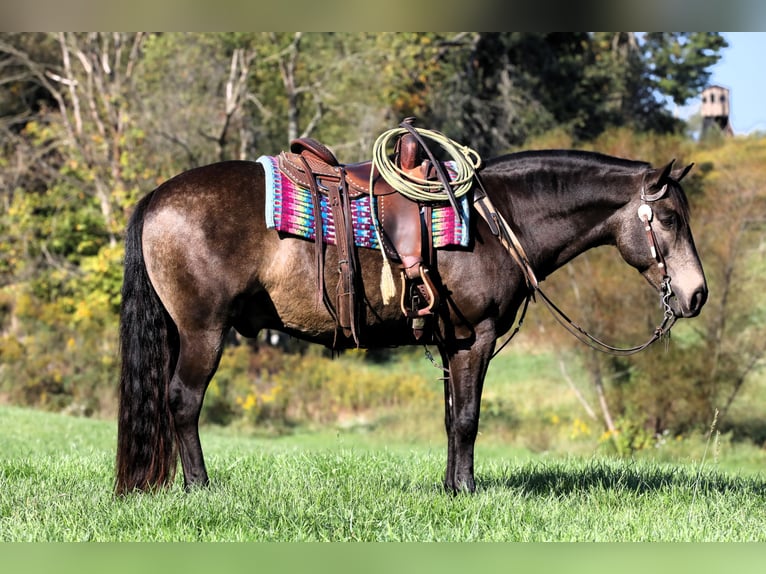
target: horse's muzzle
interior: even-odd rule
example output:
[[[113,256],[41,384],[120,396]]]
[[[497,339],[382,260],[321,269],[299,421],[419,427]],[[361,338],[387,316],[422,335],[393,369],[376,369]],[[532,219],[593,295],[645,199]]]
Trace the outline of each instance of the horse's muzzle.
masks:
[[[689,296],[685,297],[676,293],[670,298],[669,303],[671,309],[674,315],[678,318],[692,318],[698,316],[708,297],[708,287],[704,284],[699,287]]]

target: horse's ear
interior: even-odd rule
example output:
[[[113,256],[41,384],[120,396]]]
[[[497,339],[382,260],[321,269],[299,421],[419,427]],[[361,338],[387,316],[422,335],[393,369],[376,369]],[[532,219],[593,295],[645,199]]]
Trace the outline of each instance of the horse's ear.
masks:
[[[680,182],[688,173],[694,165],[694,163],[690,163],[689,165],[682,169],[672,170],[671,175],[672,179],[676,181],[676,182]]]
[[[665,167],[660,170],[657,170],[653,173],[659,173],[659,175],[655,181],[649,185],[649,189],[655,190],[655,193],[649,195],[645,195],[645,199],[648,201],[654,201],[662,197],[667,190],[667,182],[671,172],[675,159],[672,159]]]
[[[663,180],[665,180],[669,177],[673,166],[676,159],[672,159],[661,171],[661,173],[655,184],[658,188],[662,184]]]

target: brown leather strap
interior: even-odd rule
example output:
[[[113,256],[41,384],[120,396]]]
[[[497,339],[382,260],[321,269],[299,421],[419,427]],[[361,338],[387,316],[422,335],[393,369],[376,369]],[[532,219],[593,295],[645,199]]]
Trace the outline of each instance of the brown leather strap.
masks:
[[[433,233],[433,206],[430,204],[424,204],[421,210],[421,224],[422,242],[423,262],[426,267],[436,267],[436,250],[434,246]]]
[[[330,186],[328,190],[328,197],[333,216],[335,231],[336,246],[338,253],[338,269],[339,275],[336,298],[337,321],[345,336],[354,338],[355,343],[359,345],[358,313],[356,312],[357,300],[355,286],[356,268],[355,253],[350,204],[345,178],[341,177],[339,186]]]
[[[345,250],[345,257],[347,261],[347,268],[344,280],[348,287],[347,296],[345,303],[348,308],[351,334],[357,346],[359,345],[360,325],[359,326],[360,303],[356,287],[356,283],[359,276],[359,266],[356,256],[356,252],[351,203],[345,169],[342,167],[341,192],[343,215],[343,226]]]
[[[314,216],[315,245],[315,264],[317,280],[316,302],[317,306],[322,303],[333,318],[337,321],[335,309],[333,307],[326,292],[324,274],[324,252],[323,229],[323,220],[321,210],[321,196],[314,178],[309,178],[309,183],[312,199],[312,204]],[[307,173],[312,172],[308,163],[301,155],[301,160]]]

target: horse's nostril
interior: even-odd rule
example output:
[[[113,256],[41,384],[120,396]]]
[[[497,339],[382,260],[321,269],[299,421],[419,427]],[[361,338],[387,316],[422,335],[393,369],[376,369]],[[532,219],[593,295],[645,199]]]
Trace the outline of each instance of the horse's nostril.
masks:
[[[707,299],[707,289],[703,287],[699,287],[693,294],[690,300],[690,310],[693,315],[697,315],[701,310]]]

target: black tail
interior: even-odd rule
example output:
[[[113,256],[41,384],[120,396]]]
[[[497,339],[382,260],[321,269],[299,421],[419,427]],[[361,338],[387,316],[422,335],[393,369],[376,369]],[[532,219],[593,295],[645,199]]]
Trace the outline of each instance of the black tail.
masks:
[[[152,285],[146,271],[141,242],[144,216],[151,197],[151,193],[138,203],[129,223],[126,236],[120,324],[121,368],[115,490],[118,494],[161,487],[172,482],[176,470],[177,454],[173,422],[168,400],[168,387],[177,352],[170,344],[177,344],[174,326]]]

